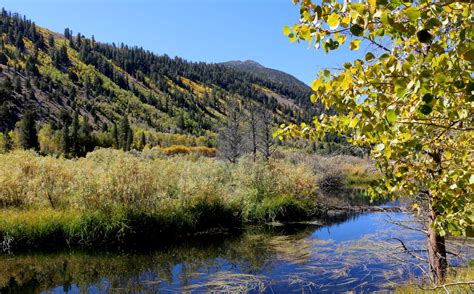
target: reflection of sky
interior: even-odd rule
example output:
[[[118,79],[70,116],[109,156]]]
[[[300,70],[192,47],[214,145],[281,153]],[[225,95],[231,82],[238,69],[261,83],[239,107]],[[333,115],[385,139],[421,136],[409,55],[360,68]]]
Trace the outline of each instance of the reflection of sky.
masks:
[[[395,227],[397,225],[386,223],[387,214],[381,213],[363,214],[355,219],[349,220],[343,223],[322,227],[315,231],[312,235],[313,238],[322,239],[331,239],[338,242],[358,239],[368,234],[373,234],[382,229],[396,230],[401,228]],[[408,220],[408,217],[402,213],[388,213],[391,218],[398,220]],[[422,238],[421,234],[409,233],[410,238]],[[407,236],[405,233],[401,235]]]
[[[419,232],[403,229],[387,222],[387,219],[399,221],[410,221],[411,217],[402,213],[369,213],[360,215],[341,223],[317,228],[312,232],[303,236],[280,234],[267,236],[262,239],[258,246],[248,240],[259,235],[251,236],[222,247],[207,259],[201,260],[196,256],[190,256],[189,261],[177,262],[170,257],[172,281],[160,280],[159,275],[153,272],[153,267],[133,275],[113,276],[113,283],[103,277],[94,285],[90,285],[86,291],[90,293],[99,293],[120,289],[115,287],[129,287],[135,291],[144,291],[174,293],[185,290],[195,292],[218,291],[222,290],[233,292],[231,286],[237,287],[246,284],[257,289],[264,284],[266,288],[265,292],[284,293],[306,290],[316,292],[322,291],[337,292],[347,291],[368,292],[383,289],[391,289],[398,283],[411,277],[421,275],[420,270],[412,264],[407,263],[401,264],[387,257],[399,246],[398,241],[393,241],[394,237],[402,239],[410,248],[424,249],[424,237]],[[257,267],[252,265],[252,259],[243,252],[254,252],[260,260]],[[79,293],[78,287],[74,283],[69,289],[69,293]],[[53,288],[53,293],[64,293],[64,287]],[[240,252],[244,256],[230,257],[229,252]],[[191,264],[199,265],[193,271]],[[268,251],[258,252],[263,248]],[[407,260],[406,256],[398,255]]]

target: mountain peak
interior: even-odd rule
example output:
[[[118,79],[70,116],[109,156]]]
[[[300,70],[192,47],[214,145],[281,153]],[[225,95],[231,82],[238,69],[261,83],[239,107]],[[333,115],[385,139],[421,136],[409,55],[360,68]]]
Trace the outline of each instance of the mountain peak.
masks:
[[[261,68],[265,68],[264,66],[253,60],[247,60],[243,61],[239,60],[234,60],[236,61],[230,61],[222,63],[223,65],[235,67],[248,67]]]
[[[262,65],[257,62],[252,60],[248,60],[242,61],[236,60],[238,61],[229,61],[220,64],[232,68],[238,71],[249,73],[258,77],[278,83],[283,84],[294,85],[303,91],[310,93],[310,89],[308,85],[299,80],[295,77],[285,72],[279,70],[268,68]]]

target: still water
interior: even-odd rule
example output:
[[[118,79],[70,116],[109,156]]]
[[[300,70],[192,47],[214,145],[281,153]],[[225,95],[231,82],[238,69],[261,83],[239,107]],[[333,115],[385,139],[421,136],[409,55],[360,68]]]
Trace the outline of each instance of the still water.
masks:
[[[0,256],[0,293],[102,293],[106,292],[119,293],[161,293],[244,292],[287,293],[295,291],[300,293],[321,292],[338,293],[344,291],[365,292],[379,290],[392,290],[399,283],[421,275],[424,267],[401,251],[400,240],[412,249],[424,249],[424,236],[418,231],[403,229],[389,222],[394,220],[409,223],[411,219],[406,213],[369,213],[314,223],[257,227],[248,227],[240,234],[203,236],[200,240],[173,245],[150,253],[120,254],[91,254],[78,252],[32,255]]]

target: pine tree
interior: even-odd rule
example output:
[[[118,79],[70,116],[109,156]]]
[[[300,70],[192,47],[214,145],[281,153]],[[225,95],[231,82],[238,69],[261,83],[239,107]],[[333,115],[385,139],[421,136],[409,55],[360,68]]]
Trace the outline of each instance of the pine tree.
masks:
[[[0,64],[2,64],[6,65],[8,63],[8,59],[6,55],[2,52],[0,52]]]
[[[23,50],[25,45],[23,39],[23,34],[19,33],[18,33],[15,40],[15,45],[20,51]]]
[[[130,128],[129,127],[127,134],[127,140],[126,142],[125,151],[130,151],[132,149],[133,137],[133,130]]]
[[[119,127],[118,137],[119,141],[119,147],[123,149],[124,151],[128,151],[131,144],[130,145],[128,144],[129,138],[130,136],[133,140],[133,134],[131,134],[131,132],[129,120],[127,115],[124,115],[121,120]]]
[[[29,57],[26,62],[26,71],[30,73],[35,76],[39,76],[39,72],[37,68],[35,63],[35,59],[33,57]]]
[[[79,131],[79,118],[78,113],[79,112],[75,111],[72,124],[71,135],[70,139],[71,143],[72,151],[73,155],[77,157],[80,153]]]
[[[112,144],[113,148],[117,149],[121,147],[120,146],[118,132],[117,124],[114,122],[113,124],[111,133],[112,137]]]
[[[64,35],[66,39],[70,39],[72,34],[71,30],[69,28],[65,28],[64,33]]]
[[[66,110],[62,110],[59,115],[62,125],[60,141],[60,149],[63,154],[67,156],[69,155],[70,151],[71,144],[69,131],[69,127],[71,123],[71,120],[70,115]]]
[[[35,121],[35,115],[32,111],[27,111],[19,123],[19,139],[20,146],[24,149],[33,149],[38,150],[39,146],[36,126]]]
[[[20,78],[17,76],[15,76],[14,83],[14,89],[16,93],[21,94],[22,92],[22,86]]]
[[[62,153],[67,156],[69,154],[70,150],[70,144],[69,129],[67,124],[64,124],[61,133],[60,147]]]
[[[51,34],[49,34],[48,37],[48,43],[50,47],[50,48],[54,48],[55,44],[54,36]]]
[[[8,76],[3,80],[2,87],[6,93],[7,94],[9,95],[13,90],[13,85],[11,80]]]
[[[143,149],[146,145],[147,144],[146,139],[146,137],[145,132],[143,132],[141,133],[140,144],[140,150],[144,150]]]
[[[93,151],[94,147],[94,143],[92,139],[91,131],[92,131],[88,121],[87,117],[84,117],[84,119],[81,125],[80,132],[80,140],[79,138],[80,147],[82,147],[82,151],[81,151],[80,155],[84,155],[88,152]]]

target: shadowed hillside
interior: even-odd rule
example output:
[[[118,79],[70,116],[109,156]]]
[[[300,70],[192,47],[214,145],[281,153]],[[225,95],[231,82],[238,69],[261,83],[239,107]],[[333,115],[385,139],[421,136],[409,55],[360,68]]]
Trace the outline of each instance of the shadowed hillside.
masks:
[[[219,64],[195,63],[176,57],[160,56],[139,47],[132,47],[122,44],[105,44],[66,29],[62,35],[37,26],[31,21],[19,15],[2,10],[0,17],[0,132],[12,130],[27,110],[34,110],[37,121],[60,124],[65,113],[70,115],[75,111],[95,129],[106,128],[126,115],[130,118],[132,125],[148,131],[170,133],[178,133],[199,136],[215,132],[231,101],[238,101],[245,110],[253,101],[274,114],[275,122],[296,121],[308,117],[316,111],[307,107],[311,89],[295,79],[277,79],[272,75],[263,75],[259,72],[249,72]]]

